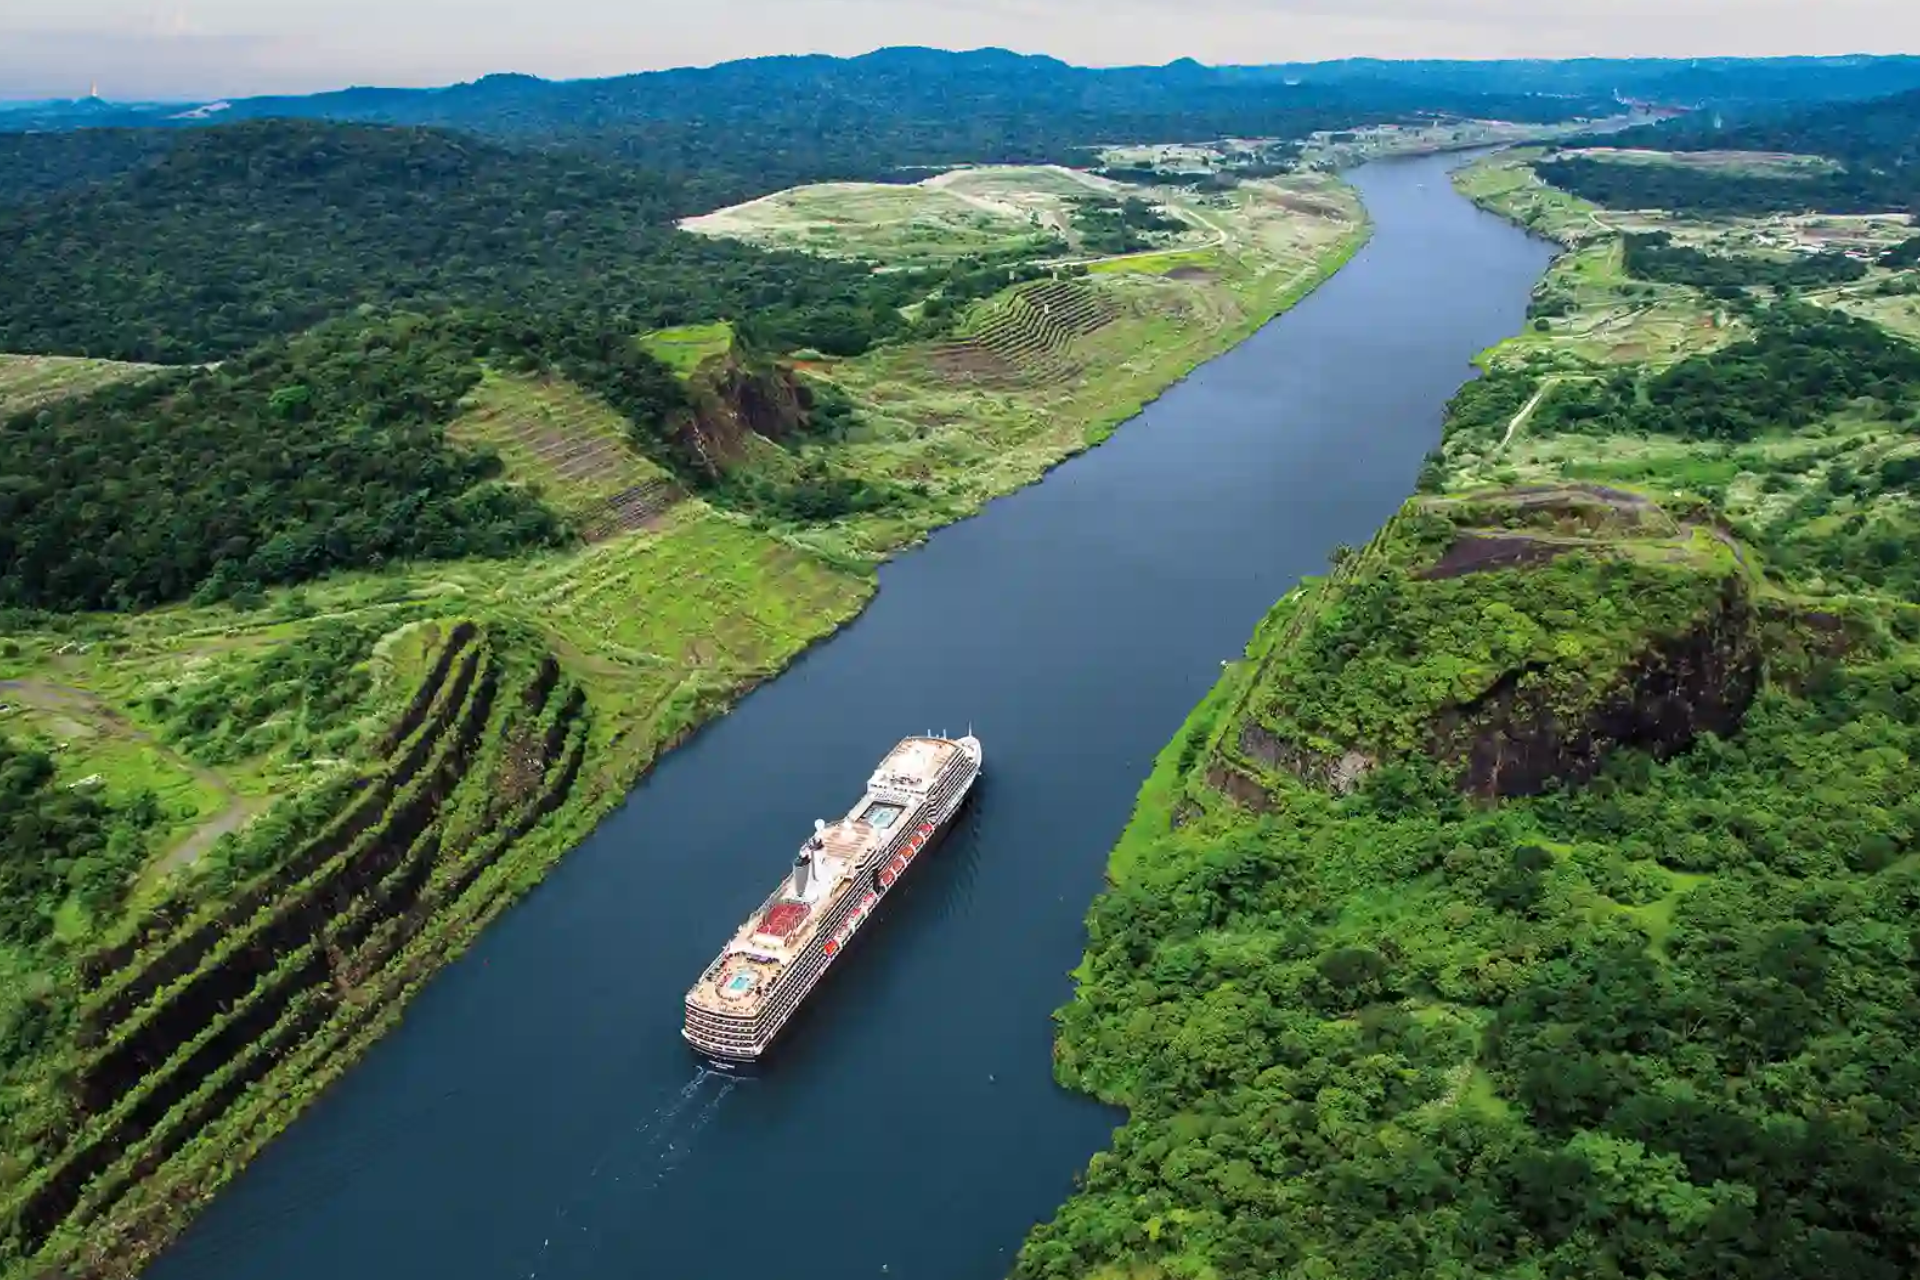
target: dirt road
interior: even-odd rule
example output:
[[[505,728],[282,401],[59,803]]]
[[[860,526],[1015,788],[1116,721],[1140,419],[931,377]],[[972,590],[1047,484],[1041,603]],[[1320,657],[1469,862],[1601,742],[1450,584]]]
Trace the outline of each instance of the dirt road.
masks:
[[[0,704],[19,703],[54,718],[62,731],[79,730],[71,736],[90,734],[131,742],[159,756],[220,797],[222,808],[164,851],[154,869],[164,874],[196,861],[224,835],[239,829],[269,805],[264,799],[239,796],[221,775],[176,753],[85,690],[40,679],[0,680]]]

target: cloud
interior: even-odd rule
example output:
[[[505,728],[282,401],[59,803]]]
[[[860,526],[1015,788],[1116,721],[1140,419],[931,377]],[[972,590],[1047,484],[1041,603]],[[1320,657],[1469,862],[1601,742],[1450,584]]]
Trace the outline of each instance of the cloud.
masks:
[[[1595,5],[1535,0],[705,0],[674,4],[653,0],[0,0],[0,94],[16,97],[81,94],[96,77],[108,96],[191,98],[264,92],[303,92],[353,83],[438,84],[508,69],[555,77],[595,76],[777,53],[860,53],[882,45],[1001,46],[1096,65],[1163,63],[1185,55],[1216,64],[1291,61],[1358,55],[1389,57],[1583,56],[1838,53],[1920,47],[1920,7],[1907,0],[1818,0],[1818,23],[1808,20],[1813,0],[1611,0]]]
[[[210,36],[181,32],[148,33],[52,31],[7,32],[0,42],[0,82],[9,98],[80,97],[97,81],[104,96],[124,100],[158,97],[197,97],[227,79],[242,82],[252,78],[264,88],[272,76],[249,76],[244,69],[270,66],[272,40],[251,36]]]

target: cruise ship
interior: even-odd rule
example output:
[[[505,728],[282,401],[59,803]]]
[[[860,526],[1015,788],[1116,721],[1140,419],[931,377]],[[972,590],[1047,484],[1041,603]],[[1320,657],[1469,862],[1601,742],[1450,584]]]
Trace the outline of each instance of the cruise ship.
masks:
[[[894,747],[870,776],[864,796],[835,825],[819,820],[795,857],[789,874],[734,935],[687,993],[684,1036],[698,1051],[718,1059],[752,1061],[761,1056],[886,897],[952,824],[983,770],[982,744],[971,733],[958,739],[934,736],[908,737]]]

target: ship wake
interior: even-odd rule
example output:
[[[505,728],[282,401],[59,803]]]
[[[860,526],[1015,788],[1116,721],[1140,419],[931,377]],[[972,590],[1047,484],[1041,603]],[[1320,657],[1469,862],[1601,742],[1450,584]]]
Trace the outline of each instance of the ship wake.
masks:
[[[601,1231],[589,1224],[623,1221],[618,1207],[636,1194],[644,1195],[661,1186],[689,1157],[700,1134],[709,1126],[727,1099],[743,1082],[743,1076],[714,1067],[701,1066],[679,1090],[628,1126],[616,1126],[613,1136],[597,1154],[576,1192],[556,1208],[554,1220],[526,1273],[530,1280],[578,1274],[575,1265],[599,1251]]]

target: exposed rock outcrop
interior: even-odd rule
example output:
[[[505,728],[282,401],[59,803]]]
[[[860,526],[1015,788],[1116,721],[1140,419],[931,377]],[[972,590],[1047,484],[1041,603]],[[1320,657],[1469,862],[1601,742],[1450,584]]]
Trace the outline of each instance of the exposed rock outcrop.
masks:
[[[688,406],[671,426],[677,442],[711,474],[717,476],[748,459],[753,436],[780,444],[803,432],[809,424],[814,399],[805,384],[790,367],[748,360],[736,350],[703,365],[687,379]]]
[[[1729,578],[1710,612],[1686,632],[1653,641],[1629,666],[1594,695],[1568,692],[1565,681],[1545,679],[1546,671],[1524,668],[1510,672],[1473,702],[1449,709],[1435,725],[1429,750],[1438,760],[1460,762],[1462,789],[1486,798],[1536,794],[1554,783],[1583,781],[1597,774],[1609,753],[1622,748],[1643,750],[1663,759],[1689,748],[1701,734],[1730,735],[1737,731],[1762,682],[1763,656],[1755,612],[1739,582]]]
[[[1351,792],[1378,763],[1372,757],[1358,750],[1349,750],[1337,756],[1324,755],[1306,750],[1283,740],[1262,725],[1250,721],[1242,729],[1237,741],[1243,756],[1272,768],[1286,770],[1303,779],[1341,794]]]

